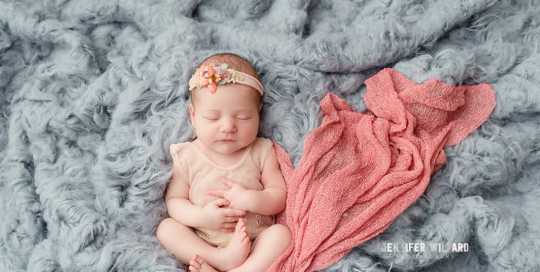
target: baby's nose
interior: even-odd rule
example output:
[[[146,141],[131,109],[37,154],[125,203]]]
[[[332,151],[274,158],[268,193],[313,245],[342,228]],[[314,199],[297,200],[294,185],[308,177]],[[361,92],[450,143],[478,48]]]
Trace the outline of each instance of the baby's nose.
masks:
[[[228,119],[224,120],[222,124],[221,125],[221,132],[227,133],[231,133],[236,132],[236,126],[234,120],[226,120]]]

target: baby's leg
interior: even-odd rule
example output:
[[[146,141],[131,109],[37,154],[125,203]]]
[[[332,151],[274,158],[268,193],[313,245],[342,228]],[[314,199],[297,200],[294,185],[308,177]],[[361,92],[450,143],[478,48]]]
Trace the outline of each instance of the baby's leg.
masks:
[[[218,249],[210,245],[197,235],[192,228],[186,226],[171,218],[167,218],[159,224],[156,233],[156,235],[160,243],[168,250],[173,253],[178,260],[185,264],[189,264],[189,262],[195,254],[197,254],[204,258],[209,264],[220,262],[216,257],[219,256]]]
[[[253,272],[264,271],[287,249],[291,241],[291,235],[289,229],[283,225],[277,224],[272,226],[260,233],[254,242],[252,251],[245,262],[239,267],[229,271],[232,272],[241,272],[239,271]]]
[[[171,218],[167,218],[159,224],[156,235],[161,244],[168,250],[172,252],[182,263],[189,264],[196,254],[199,256],[210,266],[217,269],[225,271],[236,267],[243,263],[249,253],[250,245],[249,237],[247,235],[245,224],[241,218],[238,223],[232,240],[227,248],[223,249],[212,246],[207,243],[194,232],[192,228],[186,226]]]

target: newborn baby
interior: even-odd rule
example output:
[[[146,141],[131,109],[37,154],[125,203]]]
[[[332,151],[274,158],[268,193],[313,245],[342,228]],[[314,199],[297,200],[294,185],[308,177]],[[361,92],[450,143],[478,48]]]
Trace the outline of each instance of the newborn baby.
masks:
[[[189,271],[264,271],[280,255],[285,251],[291,241],[291,234],[287,227],[274,223],[274,216],[285,208],[286,186],[276,158],[276,153],[270,140],[257,137],[263,89],[255,69],[245,59],[233,54],[217,54],[203,61],[189,82],[191,93],[190,116],[197,138],[192,142],[173,144],[170,148],[173,164],[173,174],[168,187],[165,199],[170,218],[163,220],[158,227],[156,235],[161,244],[182,262],[189,265]]]

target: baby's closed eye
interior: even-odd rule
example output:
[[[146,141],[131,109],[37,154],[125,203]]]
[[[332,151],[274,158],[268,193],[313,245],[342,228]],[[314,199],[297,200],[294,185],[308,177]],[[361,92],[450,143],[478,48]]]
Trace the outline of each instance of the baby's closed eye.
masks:
[[[217,121],[219,118],[219,116],[211,115],[207,115],[202,117],[205,119],[211,121]]]
[[[239,115],[241,116],[238,116],[235,118],[242,121],[243,120],[249,120],[253,117],[249,115]]]

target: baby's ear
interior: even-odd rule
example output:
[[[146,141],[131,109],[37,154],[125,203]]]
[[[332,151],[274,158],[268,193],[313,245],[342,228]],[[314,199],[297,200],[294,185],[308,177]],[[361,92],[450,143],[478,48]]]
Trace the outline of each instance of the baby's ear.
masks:
[[[189,104],[190,118],[192,126],[194,126],[194,108],[192,103]]]

